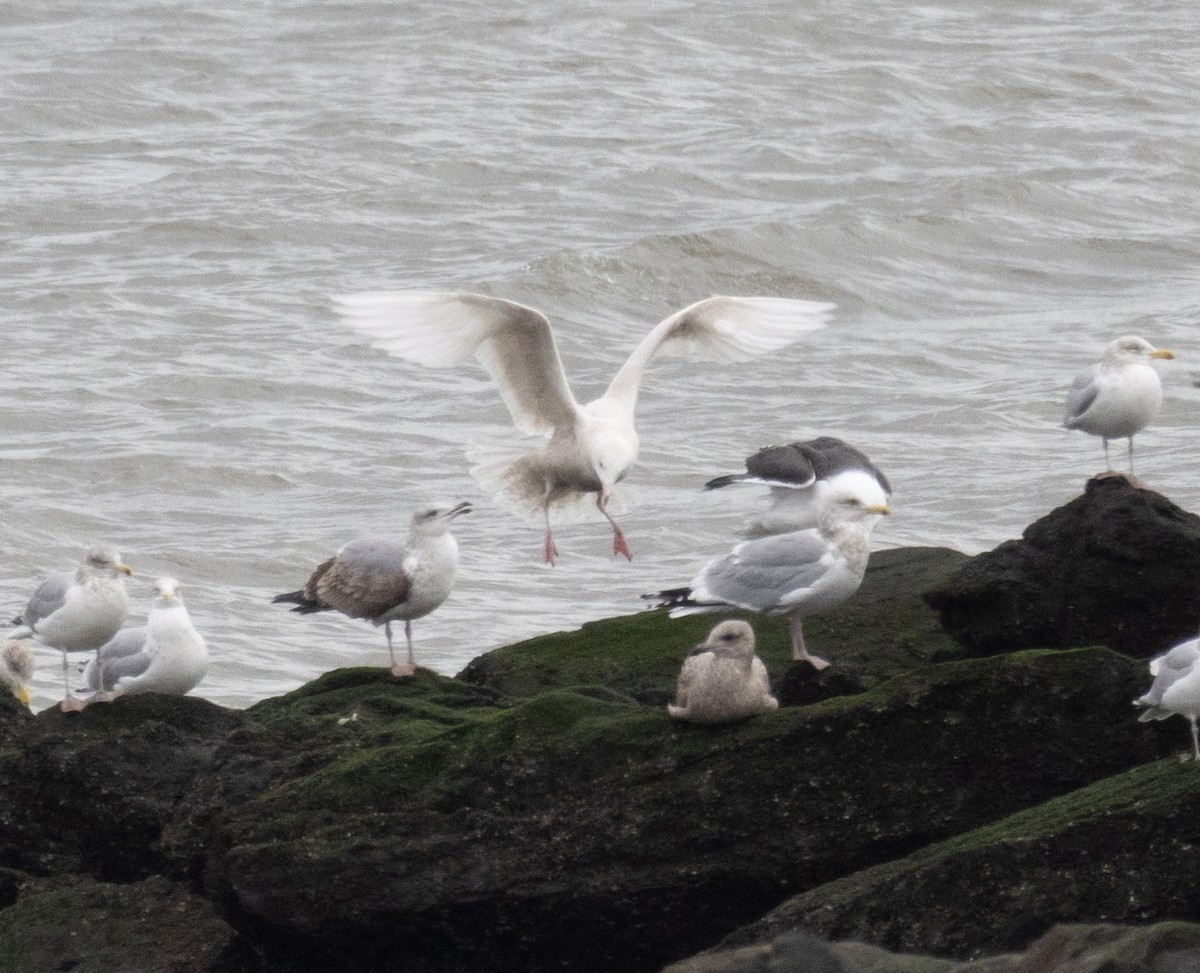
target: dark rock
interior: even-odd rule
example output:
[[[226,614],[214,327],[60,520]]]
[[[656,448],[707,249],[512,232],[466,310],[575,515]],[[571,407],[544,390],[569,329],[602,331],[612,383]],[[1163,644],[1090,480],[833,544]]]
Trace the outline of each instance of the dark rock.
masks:
[[[259,973],[262,968],[247,944],[213,911],[211,903],[157,876],[125,886],[80,879],[30,882],[15,905],[0,912],[0,973],[38,973],[42,971],[71,971],[75,973]]]
[[[1196,634],[1200,617],[1200,519],[1154,491],[1136,488],[1121,475],[1090,479],[1084,495],[1055,510],[1026,529],[1021,540],[1005,542],[992,551],[975,557],[945,584],[926,595],[947,630],[971,652],[980,654],[1036,647],[1064,647],[1102,644],[1127,654],[1146,658]]]

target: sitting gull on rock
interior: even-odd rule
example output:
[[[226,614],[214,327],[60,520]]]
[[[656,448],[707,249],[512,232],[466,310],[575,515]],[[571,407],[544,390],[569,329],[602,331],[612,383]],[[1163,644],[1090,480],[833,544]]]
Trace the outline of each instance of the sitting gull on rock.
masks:
[[[98,660],[90,659],[82,674],[85,688],[96,691],[102,700],[110,690],[118,696],[154,692],[184,696],[199,683],[207,672],[209,659],[206,643],[194,627],[179,592],[179,582],[173,578],[163,577],[154,582],[158,595],[149,612],[146,625],[122,629],[98,651]]]
[[[770,692],[768,673],[762,661],[755,654],[754,631],[746,621],[728,620],[717,625],[704,642],[694,647],[683,662],[677,685],[676,702],[667,706],[669,714],[676,719],[711,724],[732,722],[778,708],[778,701]]]
[[[453,587],[458,561],[457,543],[448,530],[454,518],[471,511],[471,504],[464,502],[452,507],[431,507],[414,513],[408,538],[363,536],[347,543],[333,556],[317,567],[303,589],[274,597],[273,602],[297,604],[292,610],[304,614],[335,609],[350,617],[366,619],[384,627],[394,676],[411,676],[416,668],[412,644],[411,621],[431,613],[445,601]],[[404,620],[408,652],[407,664],[400,664],[395,660],[391,627],[391,621]]]

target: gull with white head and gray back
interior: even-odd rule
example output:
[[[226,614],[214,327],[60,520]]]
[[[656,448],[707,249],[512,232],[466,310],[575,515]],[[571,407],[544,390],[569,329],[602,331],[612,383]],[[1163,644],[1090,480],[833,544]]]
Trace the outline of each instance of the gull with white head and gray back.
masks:
[[[864,501],[877,506],[886,506],[890,501],[891,487],[886,477],[862,452],[840,439],[828,436],[784,445],[765,447],[745,460],[746,473],[721,476],[708,481],[704,488],[711,490],[741,484],[767,486],[770,491],[770,504],[767,510],[750,518],[740,530],[743,537],[757,537],[817,527],[820,512],[829,494],[840,488],[854,489]]]
[[[384,627],[394,676],[412,676],[416,669],[410,622],[434,611],[444,602],[453,588],[458,562],[458,544],[449,531],[453,519],[473,509],[466,501],[452,507],[430,507],[414,513],[407,539],[389,536],[363,536],[349,542],[316,568],[303,589],[275,596],[273,602],[296,604],[292,610],[304,614],[333,610]],[[406,664],[397,663],[394,652],[391,622],[403,620],[408,652]]]
[[[87,704],[72,694],[69,680],[68,651],[96,651],[116,634],[124,622],[128,608],[128,598],[122,575],[132,575],[132,569],[121,561],[118,553],[109,547],[90,550],[77,570],[53,573],[39,585],[22,614],[13,622],[20,627],[7,634],[10,639],[32,638],[40,643],[61,650],[66,694],[61,705],[64,711],[79,711]]]
[[[111,691],[115,696],[157,692],[172,695],[185,695],[198,685],[208,671],[209,657],[206,641],[195,629],[179,592],[181,586],[175,578],[163,577],[155,581],[157,596],[149,612],[146,625],[122,629],[99,650],[97,658],[89,661],[83,672],[84,687],[97,693],[96,700],[107,700]]]
[[[523,432],[548,436],[546,445],[515,460],[504,474],[508,491],[520,501],[540,510],[545,521],[543,559],[552,565],[558,556],[550,521],[551,507],[593,492],[597,507],[613,529],[613,553],[632,558],[625,535],[608,508],[615,487],[635,464],[640,450],[634,414],[643,373],[660,348],[689,348],[704,357],[733,362],[779,350],[827,323],[833,304],[767,297],[713,297],[690,305],[658,323],[637,346],[600,397],[581,405],[571,392],[548,319],[539,311],[510,301],[477,294],[429,292],[359,293],[336,299],[336,307],[349,327],[389,354],[428,367],[458,367],[475,356],[491,375],[517,427]]]
[[[865,499],[852,487],[841,487],[831,492],[825,500],[817,527],[742,541],[728,554],[712,559],[701,568],[688,587],[663,591],[652,596],[674,616],[739,609],[788,617],[793,659],[807,662],[821,670],[830,663],[806,651],[801,618],[834,607],[854,595],[861,583],[869,559],[871,530],[880,516],[890,514],[890,507]]]
[[[1173,647],[1166,653],[1153,659],[1149,664],[1150,673],[1154,678],[1150,688],[1145,694],[1134,701],[1134,705],[1143,709],[1138,721],[1161,720],[1174,715],[1183,715],[1189,720],[1193,745],[1192,759],[1200,762],[1200,733],[1196,722],[1200,719],[1200,638],[1194,638]]]
[[[1102,438],[1106,466],[1111,471],[1108,449],[1109,439],[1127,438],[1130,474],[1133,475],[1133,436],[1148,425],[1161,408],[1163,397],[1161,378],[1150,362],[1157,359],[1174,359],[1173,351],[1156,348],[1138,336],[1123,336],[1108,345],[1100,362],[1078,373],[1069,391],[1063,424],[1068,429],[1077,429]]]
[[[698,723],[715,724],[732,722],[777,709],[779,701],[771,694],[768,674],[764,664],[755,654],[755,639],[752,627],[743,620],[727,620],[717,625],[703,642],[693,648],[683,662],[677,683],[676,702],[667,706],[670,715],[677,719]]]

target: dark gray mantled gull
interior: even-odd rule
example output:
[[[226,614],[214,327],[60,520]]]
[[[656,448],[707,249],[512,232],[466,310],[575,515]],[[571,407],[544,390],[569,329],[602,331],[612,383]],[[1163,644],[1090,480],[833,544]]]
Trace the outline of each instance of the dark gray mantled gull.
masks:
[[[1151,660],[1149,667],[1153,680],[1151,687],[1145,694],[1134,701],[1134,705],[1144,708],[1138,721],[1160,720],[1175,715],[1186,716],[1190,722],[1193,747],[1193,759],[1200,761],[1200,736],[1196,722],[1200,716],[1200,638],[1194,638],[1174,646],[1166,653]]]
[[[820,514],[818,527],[744,541],[736,545],[729,554],[710,560],[700,569],[689,587],[664,591],[654,595],[673,617],[696,613],[710,613],[736,608],[774,615],[788,615],[793,659],[806,661],[821,670],[830,663],[807,652],[802,629],[802,617],[836,606],[854,594],[860,586],[869,557],[871,529],[879,517],[890,513],[889,507],[864,500],[854,488],[842,487],[830,493]]]
[[[742,536],[757,537],[811,528],[817,525],[819,512],[830,492],[840,487],[855,489],[861,498],[875,505],[888,505],[892,491],[888,479],[862,452],[838,438],[826,437],[763,448],[745,460],[746,473],[721,476],[708,481],[704,488],[711,490],[738,484],[766,485],[770,490],[770,505],[767,510],[750,518],[741,529]]]
[[[98,651],[98,659],[90,659],[83,673],[84,687],[99,693],[98,699],[107,699],[111,690],[116,696],[155,692],[183,696],[197,686],[207,672],[210,658],[205,640],[195,629],[179,592],[180,583],[170,576],[156,579],[155,587],[158,594],[149,612],[146,625],[122,629]]]
[[[23,705],[30,706],[31,694],[29,686],[34,670],[34,655],[25,642],[19,640],[7,639],[0,651],[0,683],[6,685]]]
[[[125,619],[128,608],[128,596],[121,575],[132,575],[132,569],[121,561],[118,553],[112,548],[97,548],[88,552],[79,568],[50,575],[37,588],[23,613],[14,621],[19,627],[7,634],[12,639],[34,638],[37,642],[62,651],[66,694],[62,704],[63,711],[77,711],[87,705],[73,695],[70,688],[67,653],[71,651],[96,651],[117,633]]]
[[[1102,438],[1106,465],[1111,470],[1108,449],[1108,439],[1127,438],[1130,470],[1133,474],[1133,436],[1150,422],[1160,409],[1163,398],[1161,379],[1150,363],[1155,359],[1174,359],[1173,351],[1155,348],[1138,336],[1123,336],[1108,345],[1100,362],[1078,373],[1068,393],[1063,425],[1069,429],[1079,429]]]
[[[506,488],[520,501],[541,510],[545,523],[543,556],[552,565],[558,556],[550,523],[550,507],[595,492],[596,505],[613,529],[613,553],[632,558],[625,535],[607,508],[614,488],[635,464],[640,446],[634,423],[638,393],[645,369],[660,347],[688,348],[710,359],[736,361],[777,351],[826,323],[835,305],[810,301],[761,297],[712,297],[684,308],[657,324],[637,346],[599,399],[580,405],[570,390],[549,322],[539,311],[510,301],[476,294],[416,291],[360,293],[335,299],[335,306],[349,326],[389,354],[429,367],[455,367],[475,356],[493,377],[517,427],[523,432],[548,436],[548,444],[517,459],[505,471]]]
[[[778,708],[778,700],[771,694],[768,674],[764,664],[755,654],[755,642],[753,628],[743,620],[728,620],[716,625],[704,642],[694,647],[683,662],[677,683],[676,702],[667,706],[670,715],[676,719],[709,724],[733,722]]]
[[[464,502],[452,507],[431,507],[414,513],[408,538],[367,536],[352,540],[316,568],[303,589],[274,597],[273,602],[297,604],[292,610],[303,614],[331,610],[384,626],[394,676],[412,676],[416,668],[411,635],[411,621],[424,616],[441,606],[452,590],[458,564],[458,544],[449,531],[453,518],[471,511],[471,504]],[[391,621],[404,620],[408,653],[407,664],[398,664],[394,655]]]

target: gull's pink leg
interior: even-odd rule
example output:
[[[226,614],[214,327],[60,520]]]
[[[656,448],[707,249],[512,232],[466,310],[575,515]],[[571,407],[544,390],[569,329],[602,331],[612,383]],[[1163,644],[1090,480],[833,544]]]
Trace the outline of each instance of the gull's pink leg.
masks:
[[[405,620],[405,632],[408,650],[408,660],[406,664],[400,664],[396,662],[393,649],[390,622],[386,623],[385,627],[392,664],[392,674],[397,677],[407,677],[415,674],[415,658],[413,653],[411,635],[411,621]]]
[[[87,705],[87,701],[81,699],[73,695],[70,686],[69,668],[67,651],[62,651],[65,695],[60,705],[62,712],[82,712]]]
[[[829,667],[830,663],[822,658],[809,654],[806,649],[800,615],[794,613],[789,616],[789,631],[791,636],[793,661],[806,661],[819,671]]]
[[[554,542],[550,522],[549,504],[548,502],[543,505],[546,528],[544,542],[544,558],[545,562],[553,566],[559,554]]]
[[[621,554],[631,561],[632,555],[623,532],[615,520],[606,509],[609,497],[608,489],[603,487],[597,497],[597,507],[609,522],[613,529],[613,555]]]

